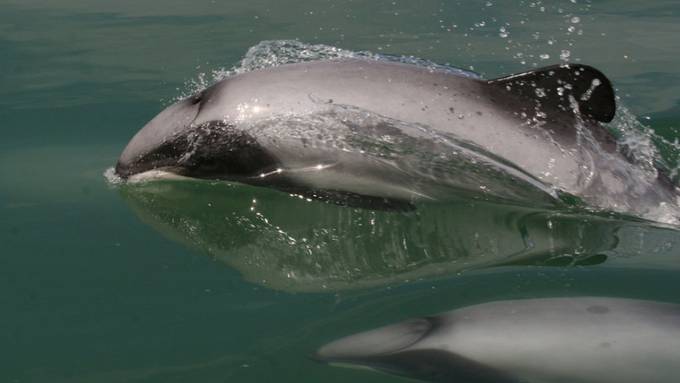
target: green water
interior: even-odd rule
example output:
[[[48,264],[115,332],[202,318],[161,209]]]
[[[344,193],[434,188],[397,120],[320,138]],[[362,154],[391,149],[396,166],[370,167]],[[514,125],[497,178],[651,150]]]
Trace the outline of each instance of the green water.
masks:
[[[680,35],[680,4],[674,1],[521,2],[359,1],[121,1],[105,3],[86,1],[0,0],[0,329],[0,382],[340,382],[352,380],[389,383],[399,378],[320,365],[306,357],[323,343],[347,334],[407,318],[493,300],[520,297],[589,295],[620,296],[678,302],[679,233],[674,229],[608,215],[524,210],[484,204],[463,204],[411,213],[368,212],[300,200],[274,191],[225,185],[161,183],[134,189],[109,185],[104,175],[132,135],[164,106],[189,89],[200,74],[236,65],[249,48],[264,40],[298,39],[305,42],[394,55],[411,55],[476,71],[488,78],[566,59],[595,65],[612,79],[623,104],[646,125],[671,142],[680,123],[680,60],[676,41]],[[662,151],[669,163],[678,154],[667,144]],[[260,216],[249,213],[255,198]],[[300,246],[303,237],[314,245]]]

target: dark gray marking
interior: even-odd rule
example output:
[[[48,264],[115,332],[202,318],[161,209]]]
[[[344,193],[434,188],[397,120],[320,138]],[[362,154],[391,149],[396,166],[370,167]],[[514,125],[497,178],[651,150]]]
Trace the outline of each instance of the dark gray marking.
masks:
[[[610,309],[604,306],[591,306],[587,308],[587,310],[589,313],[598,314],[605,314],[609,312],[611,310]]]

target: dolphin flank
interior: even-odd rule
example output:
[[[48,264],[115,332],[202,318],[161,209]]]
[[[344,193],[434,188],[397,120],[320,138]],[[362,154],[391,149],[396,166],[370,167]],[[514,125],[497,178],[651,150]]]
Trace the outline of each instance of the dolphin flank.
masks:
[[[348,58],[283,65],[234,75],[165,109],[133,137],[117,161],[116,173],[124,178],[135,178],[151,172],[197,178],[232,181],[268,187],[346,204],[379,208],[404,206],[419,200],[440,200],[453,192],[482,194],[488,198],[548,205],[559,204],[561,193],[573,194],[595,207],[640,214],[675,198],[674,187],[662,176],[645,177],[618,152],[615,139],[600,123],[611,121],[616,111],[614,92],[609,80],[599,71],[586,65],[558,65],[491,80],[450,71],[384,60]]]
[[[487,303],[454,310],[437,316],[413,319],[346,337],[325,345],[316,352],[315,359],[329,363],[364,367],[395,374],[435,382],[516,383],[620,383],[675,382],[680,371],[680,305],[627,299],[583,297],[516,300]]]

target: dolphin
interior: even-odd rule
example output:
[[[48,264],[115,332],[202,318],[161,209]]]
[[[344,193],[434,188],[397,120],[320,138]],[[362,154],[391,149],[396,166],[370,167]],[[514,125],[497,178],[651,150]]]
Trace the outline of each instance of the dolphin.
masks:
[[[435,316],[413,319],[339,339],[320,348],[314,356],[320,361],[368,368],[427,381],[440,382],[517,383],[620,383],[675,382],[680,371],[680,305],[649,301],[598,297],[578,297],[498,301],[461,308]]]
[[[490,200],[527,201],[533,205],[550,206],[562,203],[564,195],[573,195],[596,207],[643,214],[663,202],[674,201],[674,188],[654,171],[651,176],[630,163],[617,150],[616,140],[600,123],[612,121],[616,110],[614,90],[605,75],[590,66],[574,64],[557,65],[490,80],[456,71],[379,59],[346,58],[290,64],[233,75],[194,95],[171,105],[146,124],[130,141],[117,162],[115,172],[124,179],[141,179],[149,175],[224,180],[269,187],[309,197],[352,205],[389,208],[409,206],[414,202],[440,200],[453,193],[468,193]]]

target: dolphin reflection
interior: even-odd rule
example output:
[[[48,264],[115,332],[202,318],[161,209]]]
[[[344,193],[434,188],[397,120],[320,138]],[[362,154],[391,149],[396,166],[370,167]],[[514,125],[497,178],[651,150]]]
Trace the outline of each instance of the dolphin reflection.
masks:
[[[290,291],[333,291],[401,283],[405,281],[453,274],[467,270],[507,265],[582,265],[603,263],[624,264],[655,254],[663,259],[672,250],[675,231],[652,226],[644,222],[566,211],[545,210],[468,200],[420,204],[415,210],[403,212],[355,209],[309,200],[301,196],[284,194],[270,189],[222,182],[166,181],[120,185],[120,194],[141,219],[168,238],[207,254],[237,270],[249,281],[276,289]]]

